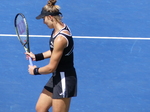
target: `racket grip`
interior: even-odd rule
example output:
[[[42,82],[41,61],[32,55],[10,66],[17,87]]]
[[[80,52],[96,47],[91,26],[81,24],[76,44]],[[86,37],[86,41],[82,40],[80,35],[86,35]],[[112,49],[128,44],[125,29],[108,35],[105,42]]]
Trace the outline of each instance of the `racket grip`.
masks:
[[[32,67],[33,65],[33,63],[31,57],[29,57],[29,62]]]

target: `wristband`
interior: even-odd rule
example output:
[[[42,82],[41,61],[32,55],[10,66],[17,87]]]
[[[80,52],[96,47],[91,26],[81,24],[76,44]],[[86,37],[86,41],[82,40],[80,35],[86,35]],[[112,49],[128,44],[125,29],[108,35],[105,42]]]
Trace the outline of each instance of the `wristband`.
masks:
[[[35,54],[35,57],[36,61],[44,60],[44,58],[43,53],[38,53],[40,54]]]
[[[35,76],[36,75],[42,75],[38,72],[39,68],[36,68],[33,70]]]

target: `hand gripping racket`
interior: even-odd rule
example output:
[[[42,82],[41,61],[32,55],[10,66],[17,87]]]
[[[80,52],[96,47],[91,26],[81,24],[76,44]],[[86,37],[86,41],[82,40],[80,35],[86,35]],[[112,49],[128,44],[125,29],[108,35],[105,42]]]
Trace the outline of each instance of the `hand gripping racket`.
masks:
[[[17,36],[20,42],[23,46],[26,52],[30,52],[29,39],[29,32],[27,22],[25,17],[22,13],[18,13],[15,17],[14,23]],[[29,62],[32,67],[33,65],[32,60],[30,56],[29,58]]]

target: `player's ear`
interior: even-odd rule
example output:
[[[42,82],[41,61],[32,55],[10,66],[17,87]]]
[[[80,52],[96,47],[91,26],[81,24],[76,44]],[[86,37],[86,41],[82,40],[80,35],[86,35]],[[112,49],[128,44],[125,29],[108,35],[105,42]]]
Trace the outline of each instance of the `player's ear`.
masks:
[[[49,20],[51,20],[53,23],[53,16],[50,15],[48,16]]]

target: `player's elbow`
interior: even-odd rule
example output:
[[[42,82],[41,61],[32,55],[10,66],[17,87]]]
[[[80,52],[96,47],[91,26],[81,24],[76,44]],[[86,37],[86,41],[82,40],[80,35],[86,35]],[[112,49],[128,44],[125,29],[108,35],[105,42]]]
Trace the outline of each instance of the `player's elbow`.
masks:
[[[48,73],[53,73],[55,70],[56,69],[48,69]]]
[[[48,69],[48,73],[53,73],[56,69],[56,67],[52,66],[48,66],[47,71]]]

